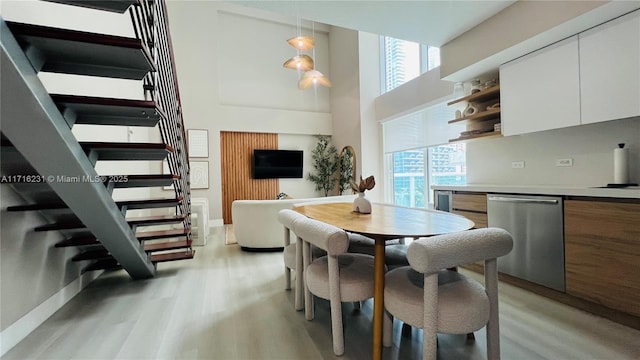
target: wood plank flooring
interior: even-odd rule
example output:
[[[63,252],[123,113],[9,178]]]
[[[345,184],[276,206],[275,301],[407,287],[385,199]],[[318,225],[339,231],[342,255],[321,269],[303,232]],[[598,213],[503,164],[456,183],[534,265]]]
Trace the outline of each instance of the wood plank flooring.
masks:
[[[306,321],[303,313],[293,310],[293,291],[284,291],[284,273],[281,253],[243,253],[237,245],[224,245],[224,230],[218,238],[210,238],[206,246],[197,248],[195,260],[158,264],[158,278],[133,282],[123,271],[106,272],[1,359],[316,359],[333,359],[331,340],[329,307],[326,301],[316,301],[316,320]],[[508,285],[500,283],[501,341],[502,359],[559,359],[640,359],[640,332]],[[346,350],[342,359],[371,359],[371,301],[366,301],[360,311],[354,311],[351,304],[343,304],[345,323]],[[485,332],[476,332],[476,342],[467,342],[464,336],[439,335],[438,359],[486,359]],[[421,330],[413,329],[403,336],[401,323],[396,322],[394,328],[394,346],[383,352],[384,359],[421,359]]]

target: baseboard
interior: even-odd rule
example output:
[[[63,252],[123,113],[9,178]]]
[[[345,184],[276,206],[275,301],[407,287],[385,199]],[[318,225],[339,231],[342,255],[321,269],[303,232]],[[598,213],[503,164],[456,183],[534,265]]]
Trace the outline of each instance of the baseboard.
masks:
[[[36,307],[4,330],[0,334],[0,357],[10,350],[24,339],[33,331],[47,320],[51,316],[85,288],[90,283],[98,277],[104,271],[94,271],[83,274]]]

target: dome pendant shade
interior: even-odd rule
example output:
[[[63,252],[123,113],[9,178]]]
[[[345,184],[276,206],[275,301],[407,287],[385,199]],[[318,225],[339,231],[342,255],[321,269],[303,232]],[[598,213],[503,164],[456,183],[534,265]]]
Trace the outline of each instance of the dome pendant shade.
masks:
[[[298,88],[302,90],[306,89],[312,86],[317,84],[321,85],[325,87],[331,87],[331,83],[329,79],[325,77],[322,73],[316,70],[311,70],[304,73],[302,77],[298,83]]]
[[[312,49],[315,45],[315,40],[313,37],[307,36],[300,36],[292,38],[291,38],[286,41],[293,47],[299,50],[306,51]]]
[[[314,69],[314,61],[310,56],[306,55],[298,55],[286,61],[283,65],[283,67],[290,69],[298,70],[303,71],[308,71]]]

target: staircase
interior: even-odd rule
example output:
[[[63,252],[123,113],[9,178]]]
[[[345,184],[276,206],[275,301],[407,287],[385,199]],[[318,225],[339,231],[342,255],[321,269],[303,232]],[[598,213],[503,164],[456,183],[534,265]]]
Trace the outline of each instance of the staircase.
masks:
[[[155,277],[158,262],[193,259],[195,252],[191,247],[189,165],[175,69],[168,29],[165,2],[156,0],[132,0],[88,1],[54,0],[62,6],[81,6],[99,10],[130,14],[135,37],[130,38],[0,20],[1,42],[2,105],[1,112],[1,169],[2,181],[9,184],[25,199],[26,205],[8,207],[7,211],[38,211],[49,223],[33,231],[60,231],[66,238],[55,247],[78,247],[78,253],[71,261],[86,262],[83,271],[124,269],[133,279]],[[48,93],[37,76],[38,72],[46,72],[134,80],[138,81],[145,100],[121,99]],[[77,124],[148,127],[158,129],[161,143],[103,142],[80,142],[75,137],[71,129]],[[97,174],[95,167],[99,161],[117,162],[137,160],[168,164],[170,174]],[[170,197],[113,201],[113,190],[134,187],[171,187],[173,191]],[[134,210],[158,211],[165,208],[173,214],[141,217],[130,214]]]

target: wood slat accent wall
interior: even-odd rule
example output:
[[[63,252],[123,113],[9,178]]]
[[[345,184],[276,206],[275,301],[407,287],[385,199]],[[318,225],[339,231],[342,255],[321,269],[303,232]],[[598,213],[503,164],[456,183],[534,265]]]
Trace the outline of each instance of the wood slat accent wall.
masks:
[[[231,205],[234,200],[243,199],[253,199],[257,200],[268,199],[274,199],[279,192],[279,179],[253,179],[251,172],[251,162],[254,149],[278,149],[278,135],[266,133],[226,132],[220,132],[221,152],[221,166],[222,208],[224,224],[232,224]]]

